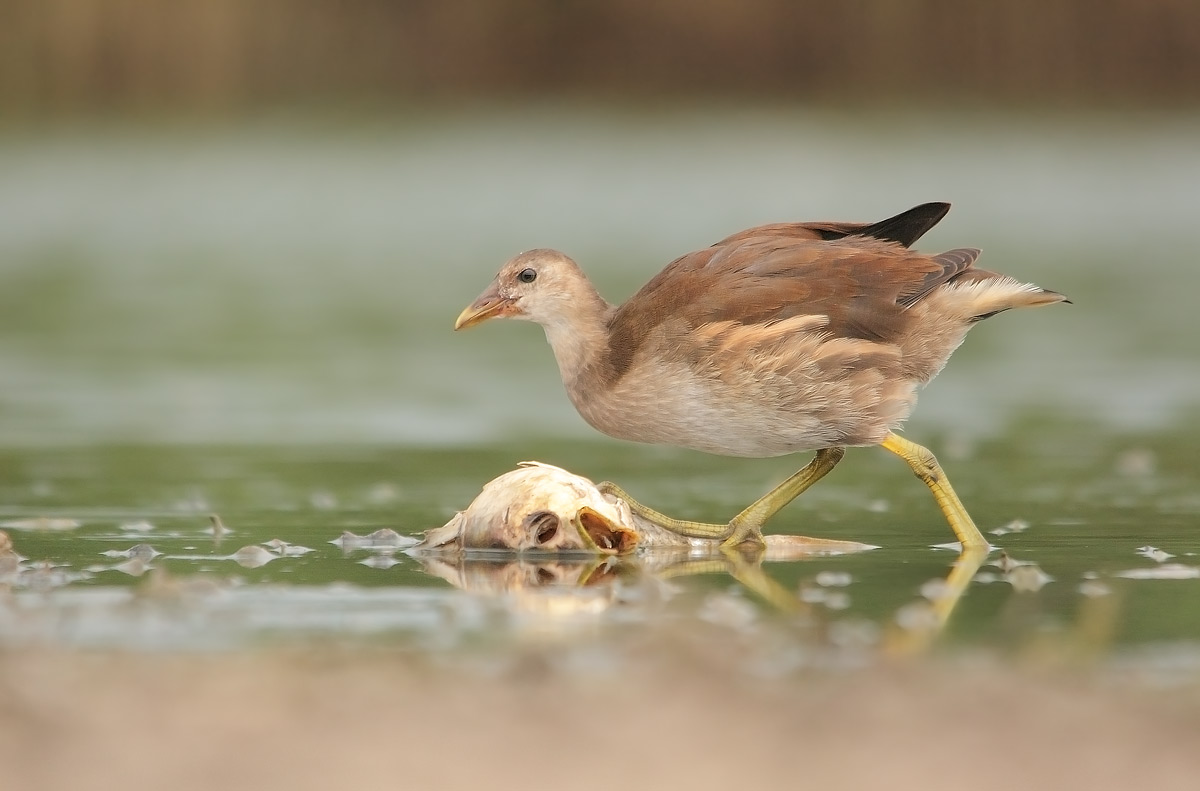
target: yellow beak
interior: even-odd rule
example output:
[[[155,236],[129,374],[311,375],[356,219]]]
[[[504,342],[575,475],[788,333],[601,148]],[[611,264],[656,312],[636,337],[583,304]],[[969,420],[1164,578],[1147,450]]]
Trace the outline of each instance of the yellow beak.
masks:
[[[491,318],[501,317],[513,315],[518,312],[511,298],[501,296],[498,285],[494,283],[470,305],[460,313],[455,322],[454,329],[458,330],[468,328]]]

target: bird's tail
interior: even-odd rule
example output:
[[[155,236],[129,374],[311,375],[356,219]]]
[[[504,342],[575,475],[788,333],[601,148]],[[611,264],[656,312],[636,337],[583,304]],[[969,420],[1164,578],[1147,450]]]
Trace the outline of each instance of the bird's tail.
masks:
[[[1012,308],[1034,307],[1062,302],[1071,303],[1064,294],[1042,288],[1032,283],[1023,283],[1006,275],[979,269],[971,269],[954,279],[944,292],[947,299],[952,299],[955,308],[965,320],[978,321]]]

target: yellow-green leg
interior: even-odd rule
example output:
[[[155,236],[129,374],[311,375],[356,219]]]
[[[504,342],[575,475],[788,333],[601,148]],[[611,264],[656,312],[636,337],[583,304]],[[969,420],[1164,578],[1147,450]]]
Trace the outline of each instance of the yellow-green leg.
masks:
[[[844,447],[833,447],[819,450],[811,462],[774,489],[738,514],[728,524],[712,524],[671,518],[637,502],[616,484],[607,481],[599,484],[599,489],[604,493],[611,494],[625,501],[633,513],[642,518],[675,533],[693,538],[720,540],[723,547],[733,547],[749,540],[762,545],[761,529],[767,520],[828,473],[844,457]]]
[[[932,452],[925,448],[891,432],[880,445],[899,456],[907,462],[912,470],[928,487],[964,549],[990,546],[976,526],[954,491]]]

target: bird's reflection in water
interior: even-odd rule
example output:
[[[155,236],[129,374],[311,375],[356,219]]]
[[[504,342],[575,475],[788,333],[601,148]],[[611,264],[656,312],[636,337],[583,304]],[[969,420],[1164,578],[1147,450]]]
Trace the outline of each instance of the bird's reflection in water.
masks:
[[[727,575],[779,611],[790,613],[811,611],[812,606],[764,570],[763,564],[861,552],[878,548],[855,542],[785,535],[765,535],[765,543],[747,542],[735,547],[723,546],[718,540],[682,537],[636,515],[620,498],[601,494],[591,481],[548,464],[526,463],[488,483],[477,498],[442,527],[427,531],[423,540],[408,551],[426,572],[470,593],[502,597],[512,611],[558,617],[604,613],[620,603],[650,612],[676,592],[670,580],[697,575]],[[960,554],[944,581],[926,591],[924,599],[902,609],[892,621],[899,627],[885,638],[885,648],[900,654],[923,650],[943,628],[988,554],[988,548],[969,547]]]
[[[903,606],[892,620],[892,626],[886,636],[884,648],[889,654],[902,656],[922,653],[930,647],[937,636],[943,632],[951,616],[976,574],[988,557],[990,547],[965,547],[950,568],[945,580],[927,590],[923,599]]]
[[[503,598],[508,610],[543,627],[579,626],[615,611],[644,618],[663,612],[668,602],[681,590],[671,581],[697,575],[728,575],[780,613],[813,613],[815,607],[763,569],[766,561],[800,562],[795,550],[786,558],[776,558],[766,551],[720,551],[701,556],[676,548],[657,548],[626,556],[591,556],[578,553],[506,553],[498,551],[442,553],[411,552],[424,571],[472,594]],[[925,597],[899,608],[883,631],[881,647],[887,655],[904,656],[919,654],[931,647],[947,623],[988,554],[986,549],[966,550],[959,555],[939,585],[929,585]]]
[[[522,617],[526,626],[532,620],[541,632],[550,627],[571,629],[591,624],[595,618],[607,616],[616,605],[633,604],[648,614],[656,610],[655,604],[666,599],[664,584],[651,575],[646,575],[637,564],[618,559],[575,555],[527,557],[489,553],[461,553],[450,556],[414,554],[424,571],[472,594],[502,598],[509,613]]]

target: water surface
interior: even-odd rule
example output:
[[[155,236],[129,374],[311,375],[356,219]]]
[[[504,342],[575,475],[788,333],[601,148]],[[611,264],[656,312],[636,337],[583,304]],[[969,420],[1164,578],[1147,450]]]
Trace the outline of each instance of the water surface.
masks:
[[[797,218],[877,219],[926,200],[951,200],[956,208],[922,247],[983,246],[983,264],[1067,293],[1076,304],[996,317],[980,326],[923,396],[909,435],[935,448],[980,526],[1011,560],[1035,564],[1045,579],[984,565],[958,601],[942,644],[1021,652],[1046,643],[1107,657],[1195,657],[1200,640],[1200,559],[1200,474],[1193,451],[1200,436],[1200,366],[1193,215],[1200,202],[1200,152],[1195,118],[1060,119],[865,117],[716,108],[641,116],[540,108],[523,113],[465,113],[344,125],[282,122],[202,130],[110,128],[0,138],[0,519],[25,562],[6,578],[0,625],[5,641],[119,646],[240,647],[268,639],[379,639],[444,647],[529,625],[529,597],[464,594],[401,552],[344,551],[330,541],[387,527],[407,535],[441,524],[488,480],[531,458],[621,483],[636,496],[674,514],[722,521],[794,470],[804,459],[735,460],[599,439],[570,409],[538,328],[506,322],[455,335],[450,324],[509,254],[554,245],[576,257],[612,300],[622,299],[671,258],[751,224]],[[656,608],[632,585],[597,603],[567,584],[554,589],[591,620],[621,630],[689,618],[744,630],[766,620],[878,646],[950,570],[955,553],[932,547],[952,538],[923,487],[885,451],[864,448],[777,518],[773,530],[877,543],[873,553],[766,566],[768,576],[805,603],[804,616],[779,614],[725,573],[672,578]],[[246,565],[234,553],[276,539],[311,551]],[[142,543],[161,553],[141,566],[114,555]],[[208,532],[213,512],[230,528],[220,537]]]

